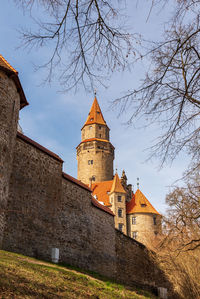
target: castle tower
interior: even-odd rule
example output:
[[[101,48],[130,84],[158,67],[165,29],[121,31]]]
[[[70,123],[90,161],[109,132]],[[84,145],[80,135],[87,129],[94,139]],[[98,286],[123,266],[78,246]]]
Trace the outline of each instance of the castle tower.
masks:
[[[16,139],[19,110],[28,104],[25,97],[24,93],[19,80],[17,71],[0,55],[0,248],[3,236],[5,221],[5,217],[7,205],[9,188],[9,183],[11,171],[12,169],[13,153]]]
[[[144,195],[138,188],[137,191],[133,195],[131,201],[127,203],[126,212],[127,210],[127,232],[128,236],[132,237],[140,242],[148,244],[148,242],[151,242],[155,237],[161,233],[161,219],[162,217],[151,204]]]
[[[109,129],[105,121],[97,100],[95,96],[93,103],[86,121],[84,125],[81,130],[81,142],[77,148],[78,174],[78,179],[86,184],[90,184],[92,180],[98,182],[104,181],[113,180],[113,167],[114,153],[114,149],[113,145],[109,142]]]
[[[109,200],[111,205],[112,205],[110,209],[112,210],[115,215],[115,219],[114,217],[115,223],[115,227],[121,231],[125,234],[127,234],[127,230],[126,213],[126,192],[123,187],[119,178],[118,174],[116,173],[114,178],[113,181],[110,192],[109,193]]]

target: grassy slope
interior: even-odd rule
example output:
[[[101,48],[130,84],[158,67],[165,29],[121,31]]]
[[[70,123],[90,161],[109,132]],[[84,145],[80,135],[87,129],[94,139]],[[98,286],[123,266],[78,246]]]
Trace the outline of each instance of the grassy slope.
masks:
[[[144,291],[128,288],[122,285],[110,281],[97,275],[86,272],[82,273],[70,267],[59,266],[20,255],[4,251],[0,251],[0,298],[60,298],[103,298],[107,299],[118,298],[155,298],[154,296]]]

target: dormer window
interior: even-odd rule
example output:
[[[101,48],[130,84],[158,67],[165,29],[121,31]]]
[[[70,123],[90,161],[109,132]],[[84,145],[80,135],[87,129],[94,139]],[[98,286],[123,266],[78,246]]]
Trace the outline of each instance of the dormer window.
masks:
[[[142,202],[141,207],[146,207],[146,205],[147,204],[143,203]]]

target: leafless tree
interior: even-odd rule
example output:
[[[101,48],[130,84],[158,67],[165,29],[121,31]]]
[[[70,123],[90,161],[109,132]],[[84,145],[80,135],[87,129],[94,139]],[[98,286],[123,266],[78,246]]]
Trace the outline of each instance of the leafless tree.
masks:
[[[115,103],[120,103],[123,111],[132,103],[134,112],[128,122],[131,123],[139,116],[144,115],[147,120],[154,123],[157,121],[160,125],[162,130],[160,135],[151,149],[151,156],[155,156],[161,158],[161,166],[168,159],[173,160],[179,152],[185,149],[190,151],[190,147],[200,136],[199,120],[200,112],[200,87],[199,83],[200,73],[200,26],[199,22],[200,12],[200,1],[192,1],[194,0],[182,1],[173,1],[177,3],[177,7],[173,17],[168,23],[163,35],[163,40],[156,42],[148,42],[149,46],[146,44],[147,50],[141,58],[152,61],[150,67],[141,83],[140,87],[131,90],[122,97],[116,100]],[[197,146],[197,151],[192,153],[194,158],[199,152],[199,146]],[[156,1],[160,3],[166,1]]]
[[[168,159],[173,160],[179,152],[185,149],[190,152],[190,147],[199,137],[200,92],[199,88],[200,66],[200,26],[199,22],[200,12],[200,1],[188,0],[176,0],[172,1],[176,6],[173,18],[167,24],[161,41],[143,41],[142,46],[133,42],[138,36],[131,36],[124,28],[124,17],[121,12],[121,8],[127,0],[110,1],[102,0],[85,0],[81,1],[75,0],[15,0],[15,2],[22,5],[26,11],[28,10],[35,16],[37,5],[44,10],[46,22],[37,18],[38,31],[35,33],[31,31],[23,32],[23,43],[28,47],[48,47],[48,61],[41,66],[49,69],[47,80],[51,80],[53,72],[60,66],[60,80],[64,90],[76,87],[80,84],[94,88],[98,83],[104,84],[111,73],[118,70],[124,70],[134,55],[136,64],[139,59],[143,59],[146,63],[148,70],[139,87],[130,85],[130,91],[114,102],[121,104],[121,111],[125,111],[128,106],[130,102],[133,106],[133,113],[129,121],[131,123],[142,115],[151,122],[158,121],[162,129],[160,135],[151,149],[152,156],[160,157],[161,165]],[[158,5],[164,5],[170,1],[163,0],[148,0],[152,5],[149,14]],[[193,151],[193,156],[197,155]]]
[[[127,65],[130,54],[133,49],[131,41],[132,37],[125,30],[123,25],[124,21],[124,16],[120,14],[120,4],[126,1],[84,0],[80,1],[76,0],[14,0],[23,7],[27,13],[28,9],[35,18],[37,11],[35,6],[39,5],[40,17],[36,19],[38,30],[36,33],[32,31],[22,31],[22,37],[23,45],[30,47],[47,47],[49,60],[41,66],[48,68],[48,75],[47,80],[51,80],[53,72],[60,66],[60,81],[63,86],[64,90],[76,87],[80,84],[93,89],[96,84],[105,84],[105,77],[114,71],[119,70],[123,70]],[[42,8],[45,18],[41,21],[41,14]],[[49,21],[42,21],[45,19]]]
[[[198,167],[194,172],[185,178],[186,182],[185,186],[181,187],[174,187],[172,191],[166,196],[166,201],[169,206],[168,215],[165,220],[167,231],[166,236],[162,242],[166,247],[166,243],[171,244],[173,248],[177,253],[185,251],[189,251],[194,250],[200,247],[200,168]]]

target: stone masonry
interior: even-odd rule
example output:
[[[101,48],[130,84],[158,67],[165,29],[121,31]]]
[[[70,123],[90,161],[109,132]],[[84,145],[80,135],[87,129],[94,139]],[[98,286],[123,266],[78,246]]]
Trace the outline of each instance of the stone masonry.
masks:
[[[9,182],[12,168],[13,152],[15,146],[17,127],[19,108],[20,110],[20,98],[15,85],[12,79],[4,72],[0,70],[0,247],[1,245],[3,236],[5,212],[7,204],[9,188]]]
[[[138,242],[126,236],[114,228],[114,215],[110,209],[102,205],[92,197],[90,188],[74,178],[62,172],[62,166],[63,162],[61,158],[47,149],[17,131],[17,125],[19,108],[28,105],[18,78],[17,72],[0,57],[0,241],[0,248],[46,260],[51,260],[51,249],[55,247],[60,249],[60,261],[85,269],[98,272],[103,275],[129,285],[138,284],[150,286],[164,286],[168,284],[166,279],[158,267],[154,263],[144,246]],[[5,70],[1,72],[1,63],[4,68],[8,66],[10,74]]]

